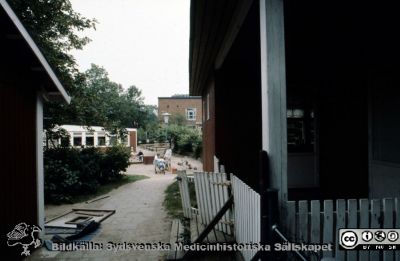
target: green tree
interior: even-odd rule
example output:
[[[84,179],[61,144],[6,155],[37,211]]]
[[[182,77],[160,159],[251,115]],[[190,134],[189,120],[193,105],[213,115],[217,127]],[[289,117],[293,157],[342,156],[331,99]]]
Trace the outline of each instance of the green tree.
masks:
[[[127,127],[136,127],[145,126],[149,123],[155,120],[156,117],[153,112],[153,108],[148,106],[144,105],[141,90],[135,86],[131,86],[125,91],[120,84],[114,82],[109,79],[107,71],[102,67],[92,64],[90,69],[83,73],[84,79],[79,90],[79,95],[75,96],[70,105],[72,111],[71,116],[66,123],[74,123],[82,125],[98,125],[103,126],[108,130],[115,134],[123,134],[123,129]]]
[[[120,84],[111,81],[106,70],[100,66],[92,65],[90,69],[83,73],[79,72],[74,58],[69,52],[74,49],[82,49],[90,40],[86,37],[82,37],[77,33],[88,29],[95,28],[96,23],[95,19],[88,19],[73,10],[69,0],[39,0],[35,1],[17,0],[9,0],[11,5],[35,41],[41,49],[48,61],[55,71],[71,97],[71,104],[47,103],[44,109],[45,118],[44,127],[50,137],[58,137],[59,133],[52,133],[55,126],[64,124],[93,125],[100,125],[115,133],[126,127],[136,127],[145,126],[156,120],[151,108],[144,105],[140,89],[135,86],[130,86],[125,92]]]
[[[45,115],[44,127],[49,135],[56,124],[65,123],[72,119],[79,119],[82,115],[80,103],[73,100],[80,95],[85,81],[84,75],[79,72],[75,59],[69,52],[74,49],[81,49],[90,41],[88,37],[80,37],[77,33],[91,28],[95,29],[96,20],[92,19],[88,19],[73,10],[69,0],[40,0],[36,1],[16,0],[10,0],[8,1],[28,31],[43,53],[64,86],[67,90],[76,106],[56,103],[47,103],[44,109],[44,117]]]
[[[173,124],[181,126],[185,125],[186,121],[186,119],[184,115],[182,114],[174,114],[176,115],[172,115],[169,120],[169,124]]]
[[[74,76],[79,73],[77,69],[75,59],[68,52],[74,49],[82,49],[90,40],[86,37],[81,37],[76,33],[86,29],[95,28],[96,21],[93,19],[88,19],[73,10],[69,0],[39,0],[35,1],[17,0],[10,0],[8,1],[32,37],[41,49],[47,59],[62,81],[65,86],[73,88],[74,84]]]

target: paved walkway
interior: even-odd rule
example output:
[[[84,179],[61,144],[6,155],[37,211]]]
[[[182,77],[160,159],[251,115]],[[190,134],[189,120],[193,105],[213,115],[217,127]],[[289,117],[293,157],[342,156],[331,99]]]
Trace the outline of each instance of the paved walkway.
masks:
[[[157,242],[161,242],[168,243],[171,226],[171,220],[167,215],[162,205],[164,198],[164,192],[168,185],[171,184],[176,176],[167,172],[164,176],[160,174],[155,175],[153,165],[134,164],[129,167],[127,174],[137,174],[149,176],[150,178],[125,185],[108,193],[110,197],[88,204],[83,203],[58,206],[46,206],[46,215],[48,219],[66,212],[74,208],[86,208],[115,209],[116,213],[102,222],[100,231],[91,241],[106,243],[110,241],[117,243],[129,242],[133,243],[140,242],[146,243]],[[32,260],[54,259],[61,260],[74,260],[79,259],[82,261],[93,260],[163,260],[167,252],[163,251],[119,251],[115,252],[102,250],[100,251],[76,251],[66,252],[48,251],[43,248],[34,253],[29,259]],[[174,157],[171,164],[174,166],[183,159]],[[200,170],[202,164],[192,160],[188,160]],[[144,151],[145,155],[151,154],[151,152]]]

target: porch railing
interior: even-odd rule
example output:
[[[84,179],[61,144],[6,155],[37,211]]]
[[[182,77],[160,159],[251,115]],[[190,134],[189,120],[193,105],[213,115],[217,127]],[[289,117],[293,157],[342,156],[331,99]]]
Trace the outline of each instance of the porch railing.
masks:
[[[400,251],[385,251],[381,253],[378,251],[343,251],[338,248],[338,229],[343,228],[400,228],[400,202],[398,198],[392,199],[387,199],[352,199],[346,200],[342,199],[334,200],[291,201],[287,202],[286,213],[286,225],[285,229],[289,240],[293,242],[316,243],[332,243],[334,247],[334,251],[313,254],[309,253],[305,253],[310,260],[319,260],[323,257],[335,257],[335,260],[345,260],[349,261],[356,260],[385,260],[395,261],[400,260]]]
[[[246,184],[234,175],[231,175],[232,189],[234,197],[234,202],[235,238],[238,243],[259,243],[261,238],[261,223],[260,200],[260,195],[252,189]],[[256,250],[245,250],[241,252],[245,260],[251,260],[257,252]]]

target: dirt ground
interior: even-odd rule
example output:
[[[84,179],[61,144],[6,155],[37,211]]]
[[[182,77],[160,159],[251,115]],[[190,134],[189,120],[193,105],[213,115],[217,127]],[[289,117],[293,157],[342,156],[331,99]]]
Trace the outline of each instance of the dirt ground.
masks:
[[[74,208],[116,209],[116,213],[102,222],[101,227],[98,232],[91,241],[106,244],[110,241],[114,243],[152,243],[159,242],[168,243],[169,239],[172,220],[168,217],[162,204],[164,200],[164,192],[168,185],[172,183],[176,175],[166,172],[166,174],[154,174],[154,169],[153,165],[133,164],[127,170],[127,175],[145,175],[150,178],[124,185],[107,193],[110,197],[88,204],[84,203],[60,205],[61,206],[46,206],[46,220],[67,212]],[[80,259],[81,261],[94,260],[163,260],[167,253],[166,251],[122,250],[114,252],[105,250],[87,251],[73,251],[67,252],[49,251],[45,248],[41,248],[32,255],[28,260],[71,260]],[[197,171],[201,171],[201,162],[189,158],[173,156],[172,161],[172,166],[181,169],[187,168],[187,165],[180,166],[177,162],[188,161],[191,166],[197,168]],[[153,152],[142,150],[145,155],[153,155]]]

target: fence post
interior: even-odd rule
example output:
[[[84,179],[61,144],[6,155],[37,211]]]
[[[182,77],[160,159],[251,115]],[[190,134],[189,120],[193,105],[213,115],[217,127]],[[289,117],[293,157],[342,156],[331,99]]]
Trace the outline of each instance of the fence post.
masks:
[[[269,162],[268,155],[266,151],[261,151],[260,154],[260,197],[261,219],[261,234],[260,243],[263,245],[269,245],[273,246],[274,241],[276,241],[274,236],[272,226],[278,223],[279,217],[278,208],[279,210],[278,201],[278,190],[270,188]],[[274,260],[275,254],[272,246],[271,251],[262,251],[260,256],[262,260]]]

